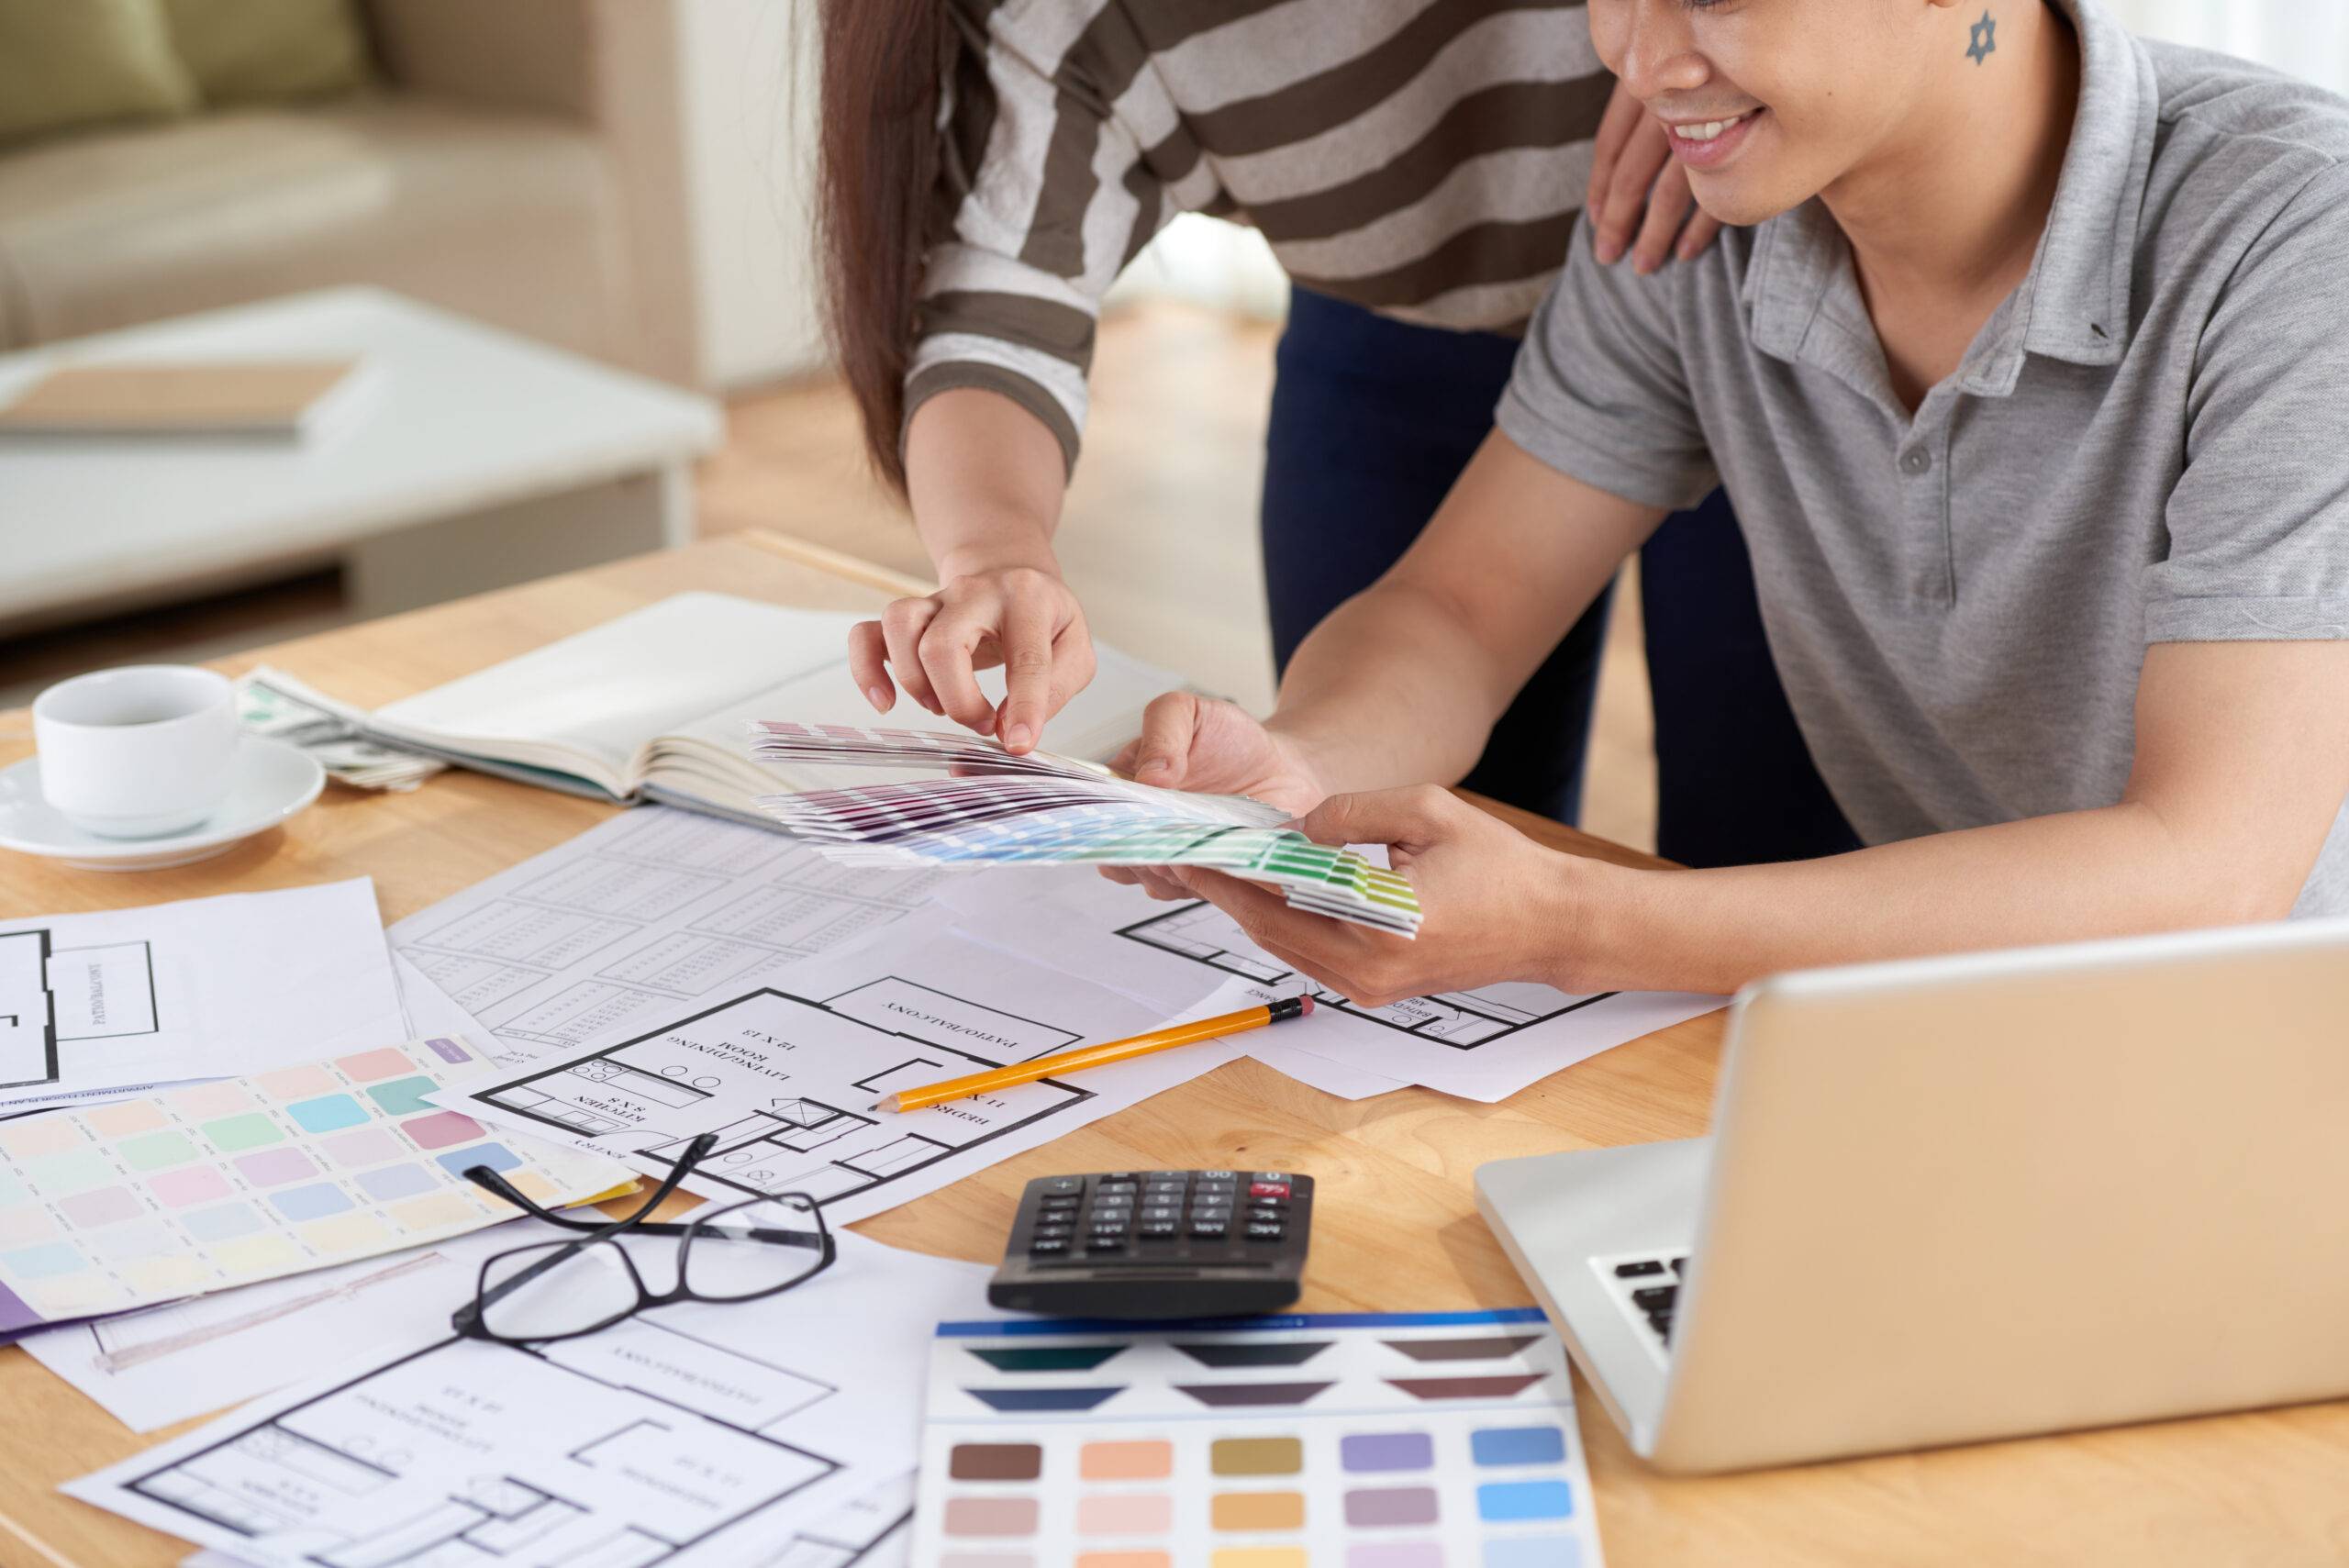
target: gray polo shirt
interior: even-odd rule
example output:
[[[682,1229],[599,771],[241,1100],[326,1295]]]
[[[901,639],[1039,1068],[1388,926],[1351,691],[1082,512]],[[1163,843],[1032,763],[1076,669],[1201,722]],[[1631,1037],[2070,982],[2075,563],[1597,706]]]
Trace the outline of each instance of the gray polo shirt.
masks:
[[[1586,235],[1531,327],[1497,421],[1534,457],[1596,487],[1650,506],[1684,508],[1725,483],[1749,543],[1771,650],[1814,760],[1853,826],[1872,843],[2116,803],[2132,762],[2134,695],[2146,645],[2169,640],[2349,639],[2349,102],[2237,61],[2134,39],[2095,0],[2060,0],[2083,40],[2083,90],[2050,221],[2029,274],[1911,418],[1896,397],[1840,231],[1816,200],[1750,230],[1729,230],[1708,255],[1646,278],[1594,263]],[[2343,810],[2294,913],[2349,912],[2349,807]]]

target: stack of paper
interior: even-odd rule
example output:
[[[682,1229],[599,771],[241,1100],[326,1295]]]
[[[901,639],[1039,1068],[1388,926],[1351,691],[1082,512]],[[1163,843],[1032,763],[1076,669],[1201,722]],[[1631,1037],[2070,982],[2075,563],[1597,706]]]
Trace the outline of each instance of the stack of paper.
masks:
[[[952,777],[761,796],[760,806],[829,858],[852,864],[991,864],[1023,862],[1204,866],[1280,887],[1294,908],[1414,937],[1422,917],[1409,883],[1348,849],[1319,845],[1286,827],[1288,814],[1249,797],[1170,791],[1120,780],[1094,765],[1042,751],[1014,757],[994,740],[977,735],[769,720],[756,726],[754,754],[770,763],[937,769]]]

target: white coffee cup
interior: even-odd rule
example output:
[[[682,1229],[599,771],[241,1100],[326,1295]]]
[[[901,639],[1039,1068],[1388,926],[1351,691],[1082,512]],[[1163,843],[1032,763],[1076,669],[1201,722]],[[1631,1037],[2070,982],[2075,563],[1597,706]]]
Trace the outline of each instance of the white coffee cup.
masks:
[[[36,699],[32,709],[42,792],[50,806],[74,827],[97,836],[126,839],[156,838],[194,828],[220,808],[231,787],[239,731],[231,682],[216,672],[192,666],[142,665],[95,672],[52,685]]]

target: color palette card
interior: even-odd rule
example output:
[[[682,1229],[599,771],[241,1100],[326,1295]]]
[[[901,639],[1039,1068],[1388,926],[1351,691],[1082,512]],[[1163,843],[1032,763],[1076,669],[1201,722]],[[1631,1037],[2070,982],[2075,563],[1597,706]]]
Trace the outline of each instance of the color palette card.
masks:
[[[1490,1312],[1279,1317],[1193,1324],[1003,1320],[941,1323],[933,1347],[913,1559],[927,1568],[1598,1568],[1601,1558],[1564,1348],[1537,1309]]]
[[[477,1121],[427,1103],[427,1095],[478,1078],[491,1064],[467,1042],[435,1038],[71,1112],[56,1112],[0,1126],[0,1331],[120,1311],[429,1243],[515,1217],[515,1210],[462,1176],[466,1168],[486,1164],[541,1206],[569,1205],[634,1185],[629,1169],[604,1156],[484,1129]]]

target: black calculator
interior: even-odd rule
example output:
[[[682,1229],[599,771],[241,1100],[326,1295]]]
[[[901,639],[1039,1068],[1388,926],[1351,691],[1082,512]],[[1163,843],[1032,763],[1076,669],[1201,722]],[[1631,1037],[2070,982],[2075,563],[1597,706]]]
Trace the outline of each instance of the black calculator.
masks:
[[[1172,1170],[1038,1177],[1023,1193],[1002,1265],[990,1284],[989,1301],[999,1308],[1060,1316],[1123,1319],[1185,1318],[1252,1315],[1280,1310],[1297,1299],[1307,1251],[1312,1197],[1312,1178],[1276,1171]]]

